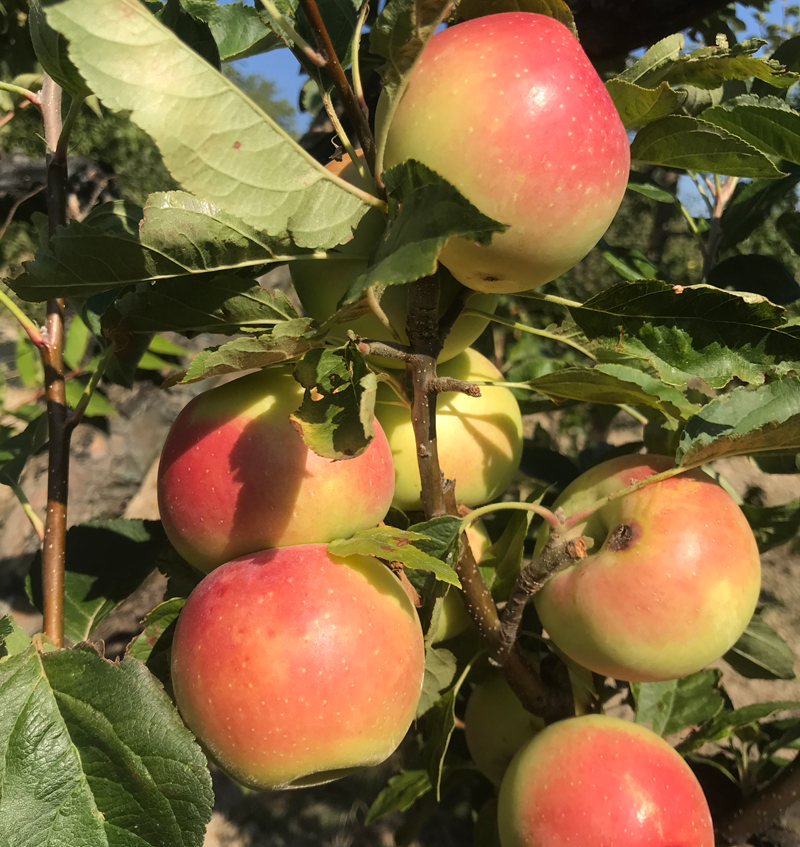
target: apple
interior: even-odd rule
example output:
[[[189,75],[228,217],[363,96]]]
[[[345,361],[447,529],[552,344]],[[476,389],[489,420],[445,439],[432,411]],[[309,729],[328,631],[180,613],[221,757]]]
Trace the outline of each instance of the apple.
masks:
[[[481,386],[481,396],[476,398],[459,392],[446,392],[438,395],[436,417],[438,451],[441,469],[445,477],[456,480],[455,494],[458,502],[473,507],[493,500],[509,485],[518,467],[522,450],[522,420],[518,403],[510,390],[501,386]],[[395,464],[395,492],[392,505],[404,511],[421,510],[420,490],[421,485],[417,460],[417,449],[409,411],[386,385],[380,385],[374,414],[385,430]],[[479,380],[503,381],[502,374],[488,359],[473,349],[469,348],[437,369],[439,375],[468,381]]]
[[[570,30],[552,17],[522,11],[489,15],[452,26],[432,36],[423,50],[393,115],[388,115],[386,98],[378,109],[378,137],[389,119],[383,165],[386,169],[408,159],[417,159],[449,181],[482,212],[510,227],[486,246],[461,238],[449,240],[439,259],[463,285],[479,291],[512,293],[536,288],[564,273],[586,255],[604,233],[620,205],[628,179],[630,152],[626,131],[601,80]]]
[[[288,264],[296,293],[308,316],[321,324],[336,311],[338,303],[355,279],[367,270],[369,254],[385,228],[384,216],[376,209],[371,209],[360,221],[351,240],[338,248],[343,258],[310,259],[298,258]],[[461,352],[475,341],[488,325],[488,319],[463,315],[458,317],[446,339],[438,361],[445,362]],[[386,326],[371,312],[362,316],[344,320],[330,330],[328,338],[345,340],[348,329],[365,338],[386,342],[395,341]],[[404,344],[409,344],[405,329],[408,306],[408,285],[386,286],[380,300],[381,307]],[[440,318],[464,289],[453,277],[446,273],[441,275],[440,313]],[[346,180],[361,187],[365,187],[348,155],[340,162],[333,162],[326,166]],[[468,307],[492,314],[497,308],[499,297],[493,294],[472,294]],[[399,359],[372,356],[368,359],[378,366],[396,368],[405,366]]]
[[[287,366],[255,372],[198,395],[180,412],[165,440],[158,473],[158,501],[163,525],[172,544],[186,560],[204,572],[238,556],[272,547],[333,540],[376,525],[384,518],[393,497],[394,473],[390,449],[379,423],[375,427],[375,437],[360,456],[339,461],[323,458],[308,449],[288,418],[302,403],[304,391]]]
[[[545,721],[526,711],[502,675],[496,671],[491,671],[482,681],[473,687],[468,700],[464,719],[466,742],[472,759],[480,771],[497,786],[501,783],[503,776],[515,754],[537,733],[543,729]]]
[[[449,586],[447,592],[444,597],[435,635],[432,643],[437,644],[459,635],[471,625],[471,619],[464,606],[460,590],[454,586]],[[466,529],[467,542],[470,546],[475,560],[479,563],[482,557],[491,544],[491,540],[482,521],[477,520]]]
[[[498,799],[498,819],[501,847],[691,847],[714,847],[713,822],[701,786],[684,760],[666,741],[642,726],[603,715],[591,715],[562,720],[542,730],[517,753],[503,778]]]
[[[193,590],[178,618],[171,654],[171,676],[176,702],[185,721],[211,757],[227,773],[242,784],[260,790],[306,786],[324,783],[385,760],[399,745],[414,718],[424,674],[424,644],[417,613],[396,576],[376,559],[364,556],[334,557],[320,543],[268,550],[241,557],[214,570]]]
[[[585,536],[594,540],[588,556],[554,575],[533,598],[542,624],[555,645],[574,661],[597,673],[629,681],[658,681],[682,677],[697,671],[726,652],[744,631],[756,606],[760,588],[760,562],[754,535],[734,499],[701,470],[694,470],[645,487],[605,505],[571,528],[566,537]],[[632,455],[610,459],[587,472],[570,484],[555,502],[568,516],[637,481],[674,466],[671,457]],[[537,551],[543,546],[547,536],[546,528],[538,540]]]

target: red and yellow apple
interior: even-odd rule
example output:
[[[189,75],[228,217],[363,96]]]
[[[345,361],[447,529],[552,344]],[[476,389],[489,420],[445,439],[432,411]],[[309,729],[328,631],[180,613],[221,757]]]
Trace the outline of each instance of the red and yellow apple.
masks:
[[[518,403],[510,390],[502,386],[481,386],[481,396],[476,398],[459,392],[446,392],[438,395],[436,417],[438,452],[441,469],[445,478],[456,479],[455,494],[458,502],[473,507],[491,501],[504,491],[516,473],[522,453],[522,421]],[[380,385],[374,414],[384,428],[394,460],[396,478],[393,505],[402,510],[419,510],[421,485],[417,460],[417,450],[409,409],[400,402],[388,387]],[[502,374],[490,361],[472,348],[468,349],[437,369],[439,375],[467,381],[503,381]]]
[[[481,211],[509,227],[486,247],[462,238],[450,239],[439,258],[463,285],[484,292],[517,292],[538,287],[572,268],[597,243],[615,215],[626,188],[631,156],[626,131],[600,78],[568,27],[546,15],[513,12],[489,15],[450,27],[430,37],[392,117],[386,115],[386,99],[378,111],[379,126],[390,120],[384,155],[386,169],[408,159],[417,159],[449,181]]]
[[[566,537],[586,536],[594,541],[587,557],[555,574],[533,598],[542,624],[557,647],[576,662],[597,673],[629,681],[656,681],[682,677],[697,671],[726,652],[744,631],[756,606],[760,588],[760,560],[754,536],[744,516],[732,497],[701,470],[694,470],[641,488],[606,504],[570,529]],[[612,459],[593,468],[569,485],[555,503],[569,516],[638,481],[674,466],[669,457],[634,455]],[[547,536],[546,528],[539,539],[537,550],[542,548]]]
[[[432,643],[437,644],[461,634],[471,624],[471,619],[464,606],[461,589],[450,585],[444,597],[435,635]],[[466,532],[466,538],[475,559],[478,563],[491,544],[491,540],[482,522],[478,520],[469,526]]]
[[[385,228],[384,216],[376,209],[371,209],[360,221],[351,240],[323,259],[298,257],[288,264],[296,293],[308,316],[321,323],[335,313],[339,301],[357,277],[367,270],[369,254]],[[438,360],[443,363],[454,357],[474,342],[486,328],[489,319],[463,315],[457,318],[446,339]],[[394,341],[389,329],[373,314],[369,312],[360,316],[344,320],[330,330],[328,338],[346,340],[348,329],[367,339],[385,342]],[[408,305],[408,286],[393,285],[385,288],[380,298],[380,306],[399,335],[401,343],[408,344],[406,325]],[[441,317],[464,289],[454,278],[442,273],[439,312]],[[356,168],[346,155],[342,162],[331,162],[327,167],[351,183],[364,187]],[[468,302],[470,308],[493,314],[498,304],[498,296],[491,294],[473,294]],[[370,357],[370,361],[382,367],[404,367],[400,360],[384,357]]]
[[[473,687],[468,700],[464,719],[466,742],[472,759],[480,771],[495,784],[499,785],[513,757],[534,735],[544,728],[544,720],[526,711],[502,675],[496,671],[491,671],[482,681]]]
[[[240,555],[278,546],[329,541],[378,524],[387,512],[393,496],[394,474],[390,449],[380,425],[376,423],[374,439],[360,456],[339,461],[323,458],[308,449],[288,417],[302,404],[303,388],[293,377],[291,368],[281,367],[253,373],[198,395],[180,412],[165,441],[158,473],[158,500],[163,525],[172,544],[187,561],[205,572]]]
[[[712,820],[701,786],[684,760],[667,742],[646,728],[602,714],[566,719],[543,729],[516,754],[503,779],[498,798],[498,819],[501,847],[689,847],[715,847]]]
[[[185,721],[213,760],[239,783],[260,790],[320,784],[385,760],[399,745],[415,716],[424,670],[423,639],[417,613],[396,576],[378,560],[364,556],[335,557],[328,554],[325,544],[310,544],[269,550],[236,559],[211,572],[192,592],[178,618],[171,654],[171,673],[176,702]]]

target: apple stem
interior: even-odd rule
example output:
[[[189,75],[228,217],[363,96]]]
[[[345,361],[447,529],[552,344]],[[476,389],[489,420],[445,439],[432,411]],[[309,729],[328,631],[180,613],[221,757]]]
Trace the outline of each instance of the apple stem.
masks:
[[[45,343],[38,347],[45,371],[45,391],[49,429],[49,443],[47,504],[42,552],[42,570],[44,613],[44,633],[56,647],[63,645],[66,527],[71,429],[67,425],[67,407],[63,361],[64,321],[65,302],[63,298],[54,298],[47,301],[47,315],[43,335]],[[57,228],[66,224],[67,212],[67,172],[66,139],[61,114],[62,91],[49,75],[45,74],[41,94],[41,108],[45,140],[47,145],[47,182],[46,191],[50,237]]]
[[[559,531],[552,532],[544,549],[521,572],[509,596],[501,616],[502,631],[501,635],[503,647],[499,656],[494,658],[498,664],[502,664],[516,640],[525,605],[530,597],[541,589],[554,574],[565,567],[586,557],[586,541],[579,537],[562,542]]]
[[[715,828],[727,844],[740,844],[754,833],[762,833],[790,806],[795,803],[800,792],[800,756],[783,769],[771,782],[742,802],[740,806],[726,814]]]
[[[374,138],[370,129],[368,121],[346,76],[334,49],[329,35],[315,0],[300,0],[300,5],[305,13],[314,35],[319,51],[326,60],[325,65],[341,98],[343,105],[359,139],[366,161],[371,173],[375,174],[376,151]]]

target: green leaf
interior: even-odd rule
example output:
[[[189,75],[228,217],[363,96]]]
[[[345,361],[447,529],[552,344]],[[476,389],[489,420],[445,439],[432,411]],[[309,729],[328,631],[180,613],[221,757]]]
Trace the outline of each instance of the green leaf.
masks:
[[[671,66],[680,56],[680,52],[684,45],[684,36],[679,33],[664,38],[651,47],[629,68],[619,75],[616,79],[646,87],[656,87],[661,80],[649,84],[653,78],[660,74],[663,68]]]
[[[172,643],[178,616],[185,602],[184,598],[173,597],[160,604],[146,616],[143,631],[133,639],[126,649],[126,655],[134,658],[144,663],[155,677],[160,680],[166,691],[171,694],[170,660]]]
[[[75,369],[79,368],[86,353],[91,336],[91,333],[89,329],[80,317],[76,315],[72,319],[65,339],[63,351],[63,357],[65,362],[70,368]]]
[[[11,615],[5,615],[0,620],[0,661],[10,656],[13,656],[26,651],[31,643],[31,639]]]
[[[638,369],[626,365],[608,364],[599,364],[592,368],[567,368],[529,381],[529,387],[553,400],[571,399],[587,402],[622,405],[643,405],[653,408],[674,419],[685,420],[700,408],[690,403],[681,391]]]
[[[741,507],[754,533],[760,553],[764,553],[789,541],[800,532],[800,497],[784,504],[770,507],[764,506],[755,506],[745,503]],[[797,471],[793,461],[791,473]]]
[[[780,108],[751,102],[741,97],[731,101],[704,111],[701,115],[701,119],[719,126],[765,153],[795,163],[800,163],[800,113],[790,109],[784,102]]]
[[[528,511],[514,511],[501,535],[484,554],[481,560],[481,571],[491,590],[493,599],[497,602],[506,601],[520,573],[524,556],[524,546],[534,514]],[[534,491],[527,501],[536,503],[540,501],[547,489],[546,487]]]
[[[754,722],[759,721],[777,711],[794,710],[800,709],[800,702],[794,701],[773,701],[775,702],[759,703],[731,711],[721,712],[694,732],[677,746],[678,753],[685,755],[698,749],[708,742],[720,741],[727,738],[736,730],[745,727]]]
[[[421,694],[416,713],[416,718],[420,717],[433,707],[440,698],[441,692],[452,684],[457,672],[457,660],[453,653],[447,649],[428,646],[426,650],[425,669]]]
[[[66,542],[65,611],[64,635],[71,643],[78,643],[88,639],[103,619],[135,590],[156,566],[156,559],[166,540],[159,521],[128,520],[120,519],[97,519],[68,529]],[[40,553],[38,552],[30,573],[32,600],[39,609],[43,608]]]
[[[297,365],[294,372],[295,378],[305,389],[302,405],[289,416],[308,447],[320,456],[336,460],[357,456],[364,452],[374,437],[373,417],[377,385],[376,376],[368,368],[362,354],[350,344],[333,350],[319,348],[309,351]]]
[[[380,128],[376,138],[378,165],[381,169],[387,134],[392,116],[407,84],[408,76],[419,57],[427,41],[452,10],[451,0],[389,0],[370,31],[370,46],[371,52],[384,59],[385,63],[380,69],[383,86],[382,100],[376,115],[376,128]]]
[[[390,778],[388,783],[375,800],[369,809],[364,822],[367,826],[384,816],[396,811],[402,812],[407,810],[418,799],[430,791],[432,787],[429,775],[426,770],[404,770]]]
[[[41,413],[19,434],[0,442],[0,484],[18,483],[22,472],[29,457],[39,451],[48,440],[48,425],[47,416]]]
[[[456,724],[455,705],[457,695],[471,668],[469,663],[454,684],[442,697],[437,700],[426,714],[424,736],[423,758],[437,801],[441,801],[441,784],[445,758],[452,734]]]
[[[350,238],[352,229],[369,207],[361,192],[329,173],[227,79],[182,42],[135,0],[62,0],[47,7],[48,23],[69,39],[69,55],[106,107],[116,111],[129,111],[132,120],[156,141],[168,169],[185,189],[214,204],[258,230],[280,235],[288,232],[301,247],[330,247]]]
[[[40,388],[44,386],[44,373],[41,358],[26,332],[20,328],[18,331],[15,358],[15,363],[18,376],[25,386]]]
[[[212,810],[213,797],[210,775],[201,751],[161,687],[140,662],[129,658],[116,665],[101,659],[91,647],[40,654],[33,647],[0,663],[0,811],[2,847],[41,847],[43,837],[65,847],[106,847],[126,844],[153,847],[201,847]]]
[[[182,0],[183,7],[191,16],[208,24],[217,46],[219,57],[225,63],[286,46],[278,35],[267,28],[255,8],[241,3],[234,3],[219,5],[211,0]]]
[[[729,257],[713,267],[706,277],[707,284],[729,290],[753,293],[764,297],[776,305],[786,305],[800,299],[800,288],[791,270],[784,264],[772,256],[749,254]]]
[[[690,377],[701,377],[713,388],[723,388],[734,378],[753,384],[763,384],[766,375],[785,373],[800,365],[800,329],[783,325],[784,310],[755,295],[722,291],[712,286],[674,286],[656,280],[617,284],[595,296],[581,306],[569,308],[573,318],[588,338],[617,354],[622,353],[648,362],[667,385],[684,386]]]
[[[607,81],[606,86],[623,123],[628,128],[641,126],[663,117],[678,112],[686,97],[686,93],[672,88],[664,81],[656,88],[645,88],[619,78],[615,78]]]
[[[772,59],[755,58],[754,54],[767,42],[757,38],[747,39],[729,47],[726,43],[699,48],[681,56],[680,51],[683,46],[683,35],[668,36],[652,47],[630,68],[617,78],[653,89],[666,79],[673,86],[683,84],[712,89],[729,80],[747,80],[753,78],[767,82],[774,87],[787,87],[797,80],[797,75],[786,71],[781,63]]]
[[[637,250],[608,244],[605,239],[601,239],[598,247],[600,254],[622,278],[632,282],[641,279],[657,279],[664,276],[657,267],[651,264],[644,254]]]
[[[640,163],[751,178],[778,178],[784,175],[768,157],[755,147],[715,124],[688,116],[671,115],[654,121],[639,131],[631,144],[631,159]]]
[[[696,673],[682,679],[650,683],[632,683],[631,688],[636,705],[635,722],[639,724],[649,724],[655,733],[663,736],[670,735],[713,718],[723,709],[725,701],[718,690],[722,676],[721,671],[715,669]]]
[[[144,284],[122,295],[103,316],[103,325],[111,327],[122,321],[129,332],[211,332],[228,334],[267,328],[283,321],[294,320],[300,317],[281,290],[272,291],[262,287],[250,277],[235,275],[194,274],[182,280]]]
[[[767,220],[775,205],[793,197],[794,190],[800,180],[800,167],[791,164],[782,163],[783,170],[788,171],[788,176],[780,180],[756,180],[750,183],[741,183],[737,186],[732,199],[723,212],[721,221],[722,227],[722,240],[720,246],[721,251],[737,248],[740,243]]]
[[[424,538],[414,542],[415,546],[432,556],[455,565],[456,554],[458,549],[459,531],[461,520],[455,516],[445,515],[409,526],[410,531],[421,534]]]
[[[112,404],[101,394],[95,391],[91,397],[85,411],[85,417],[112,417],[119,414]],[[68,380],[65,384],[65,391],[68,405],[72,408],[76,407],[81,399],[86,385],[89,380],[88,376]]]
[[[655,185],[648,183],[644,183],[628,182],[627,190],[633,191],[658,202],[673,204],[679,204],[678,198],[670,192]]]
[[[800,451],[800,378],[790,377],[756,388],[740,387],[712,400],[697,414],[689,420],[682,435],[676,457],[678,464],[685,467],[695,467],[721,458],[773,450]]]
[[[198,276],[214,285],[217,275],[254,269],[260,272],[267,265],[284,261],[301,252],[284,237],[273,237],[256,230],[229,214],[184,192],[151,194],[144,209],[122,201],[106,204],[96,209],[82,222],[72,221],[65,227],[59,227],[47,244],[39,247],[34,261],[26,263],[26,273],[13,280],[12,287],[23,299],[40,300],[55,296],[85,297],[144,282],[160,283],[159,291],[166,297],[171,283],[182,282],[193,285]],[[174,292],[174,298],[186,298],[188,289],[185,285]],[[201,290],[199,309],[206,307],[210,295]],[[215,303],[218,308],[225,300],[217,294]]]
[[[488,245],[493,233],[505,231],[505,226],[484,215],[450,184],[433,171],[416,161],[409,160],[384,172],[383,177],[390,203],[390,225],[378,246],[372,266],[354,282],[341,304],[353,303],[370,285],[390,285],[411,282],[434,273],[438,265],[438,255],[450,237],[459,236]]]
[[[182,0],[165,0],[156,17],[176,35],[185,44],[197,53],[218,71],[220,67],[220,58],[218,49],[209,27],[205,22],[189,15],[185,9]]]
[[[780,635],[757,612],[750,621],[745,631],[735,644],[723,657],[739,674],[750,679],[794,679],[794,657],[790,648]]]
[[[277,325],[271,333],[264,333],[254,337],[238,338],[223,345],[206,349],[197,355],[185,373],[168,382],[186,384],[247,369],[264,367],[300,357],[322,342],[315,338],[312,328],[313,321],[307,318],[298,318]]]
[[[31,41],[37,60],[47,74],[71,96],[81,99],[85,98],[90,92],[84,80],[68,57],[66,41],[63,36],[51,28],[43,10],[46,0],[31,0],[28,10],[28,22]]]
[[[397,561],[407,568],[429,571],[439,580],[460,587],[458,578],[454,570],[443,562],[417,548],[413,542],[424,540],[426,537],[418,533],[385,526],[380,526],[372,529],[358,531],[351,538],[335,540],[328,545],[328,551],[333,555],[345,557],[356,554],[373,556],[390,562]]]
[[[546,15],[555,19],[566,26],[578,37],[577,30],[572,12],[564,0],[462,0],[456,8],[455,17],[458,22],[495,14],[510,12],[522,12]]]

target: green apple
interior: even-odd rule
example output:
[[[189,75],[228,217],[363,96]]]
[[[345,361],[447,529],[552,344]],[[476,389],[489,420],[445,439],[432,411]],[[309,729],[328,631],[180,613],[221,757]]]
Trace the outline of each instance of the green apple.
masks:
[[[700,784],[680,755],[665,740],[640,725],[601,715],[590,715],[560,721],[539,732],[516,754],[503,779],[498,798],[498,818],[501,847],[684,847],[715,847],[711,815]]]
[[[371,209],[360,221],[351,240],[324,258],[297,258],[288,264],[296,293],[308,316],[321,324],[335,312],[339,301],[357,277],[367,270],[369,255],[386,227],[383,215],[376,209]],[[458,317],[446,339],[438,360],[444,362],[459,354],[479,337],[489,323],[487,318],[462,315]],[[334,340],[345,340],[348,329],[365,338],[386,342],[394,340],[389,330],[373,313],[369,312],[357,317],[344,320],[332,328],[328,337]],[[381,308],[399,335],[401,343],[408,344],[406,325],[408,305],[408,285],[393,285],[385,288],[380,298]],[[440,318],[464,290],[463,286],[449,274],[441,273]],[[342,163],[332,163],[326,166],[351,183],[364,187],[355,167],[346,156]],[[469,308],[491,313],[497,309],[499,297],[491,294],[475,294],[470,297]],[[400,360],[383,357],[368,357],[377,366],[397,368],[405,366]]]
[[[379,561],[367,556],[334,557],[322,543],[267,550],[237,559],[214,570],[192,592],[179,616],[171,652],[171,675],[177,705],[186,723],[215,762],[239,783],[260,790],[321,784],[385,760],[401,742],[415,716],[424,670],[424,645],[417,613],[398,579]]]
[[[726,652],[744,631],[756,606],[760,588],[760,558],[753,533],[734,499],[701,470],[694,470],[642,488],[605,505],[571,528],[566,537],[586,536],[594,540],[588,556],[553,576],[533,598],[542,624],[557,647],[574,660],[594,672],[629,681],[657,681],[682,677],[697,671]],[[570,484],[555,502],[570,516],[639,480],[674,466],[669,457],[635,455],[618,457],[598,465]],[[542,548],[548,532],[544,528],[536,549]]]
[[[394,473],[389,445],[378,423],[373,441],[361,455],[336,462],[309,451],[288,417],[301,405],[304,392],[288,366],[258,371],[197,395],[181,412],[169,432],[163,448],[158,475],[158,503],[165,531],[180,555],[205,572],[237,556],[273,547],[333,540],[376,525],[384,518],[393,497]]]
[[[438,396],[436,419],[439,462],[445,478],[456,479],[455,494],[458,502],[473,507],[489,502],[501,494],[511,482],[518,468],[522,450],[522,420],[518,403],[510,390],[501,386],[481,386],[481,396],[477,398],[458,392],[445,392]],[[417,450],[409,409],[402,404],[388,387],[381,385],[374,413],[383,427],[389,442],[395,466],[395,492],[392,506],[406,511],[419,510],[421,485],[417,460]],[[502,375],[490,361],[472,348],[468,349],[438,368],[438,375],[468,381],[482,380],[503,381]]]
[[[513,757],[534,735],[543,729],[544,721],[525,710],[500,672],[492,671],[472,689],[467,704],[464,721],[467,746],[473,761],[482,773],[495,784],[499,785]]]
[[[572,268],[597,243],[615,215],[626,188],[631,157],[627,133],[600,77],[568,28],[549,16],[524,12],[489,15],[453,26],[431,36],[414,68],[393,116],[387,116],[387,99],[378,108],[378,138],[389,119],[383,166],[388,168],[410,158],[418,160],[448,180],[481,211],[509,227],[486,247],[462,238],[449,240],[439,259],[463,285],[484,292],[517,292],[538,287]]]

